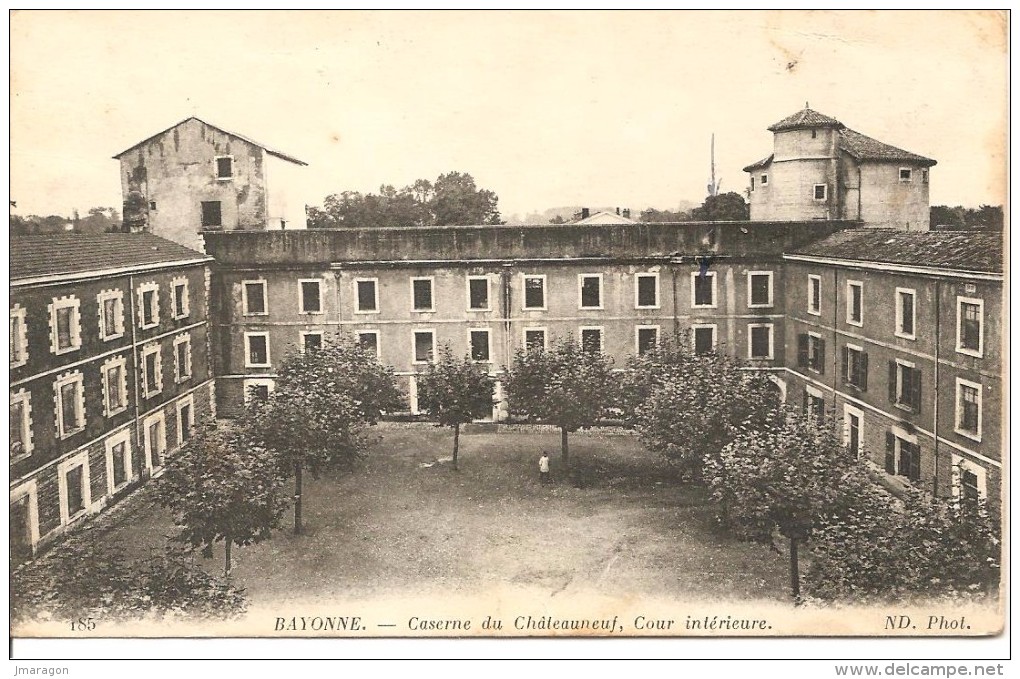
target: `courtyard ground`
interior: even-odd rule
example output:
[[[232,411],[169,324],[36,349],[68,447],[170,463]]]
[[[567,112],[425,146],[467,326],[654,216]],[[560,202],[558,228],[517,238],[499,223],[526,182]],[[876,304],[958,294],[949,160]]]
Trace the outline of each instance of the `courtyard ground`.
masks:
[[[429,425],[381,425],[372,432],[380,437],[353,473],[305,476],[303,535],[292,535],[292,513],[288,513],[284,528],[263,544],[234,549],[234,579],[245,588],[252,606],[378,596],[472,595],[494,586],[521,587],[563,598],[576,592],[651,595],[681,600],[788,600],[787,560],[760,545],[739,542],[712,527],[712,510],[703,489],[679,483],[666,464],[631,436],[582,431],[570,435],[571,459],[581,483],[575,483],[562,472],[557,431],[462,434],[458,472],[446,460],[452,453],[452,432]],[[145,487],[112,511],[106,536],[124,546],[128,556],[140,556],[161,546],[173,527],[166,511],[154,505]],[[553,483],[544,485],[539,482],[538,457],[544,449],[551,454]],[[222,568],[223,550],[219,545],[208,569]]]

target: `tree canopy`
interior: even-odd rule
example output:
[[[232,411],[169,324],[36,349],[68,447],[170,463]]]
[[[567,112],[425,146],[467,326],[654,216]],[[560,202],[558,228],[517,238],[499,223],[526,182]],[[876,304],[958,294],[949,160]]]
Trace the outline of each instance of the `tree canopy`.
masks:
[[[474,178],[469,174],[455,171],[440,175],[433,183],[421,178],[399,190],[390,184],[381,186],[378,194],[347,191],[326,196],[322,208],[312,207],[308,209],[308,228],[369,227],[403,227],[449,225],[502,224],[498,207],[498,197],[493,191],[477,187]]]
[[[734,192],[729,192],[707,197],[701,206],[694,208],[690,218],[695,221],[740,221],[749,219],[749,207],[741,194]]]
[[[930,229],[935,230],[969,230],[1002,231],[1004,227],[1004,218],[1002,206],[981,205],[976,209],[959,206],[951,207],[943,205],[938,205],[930,207]]]

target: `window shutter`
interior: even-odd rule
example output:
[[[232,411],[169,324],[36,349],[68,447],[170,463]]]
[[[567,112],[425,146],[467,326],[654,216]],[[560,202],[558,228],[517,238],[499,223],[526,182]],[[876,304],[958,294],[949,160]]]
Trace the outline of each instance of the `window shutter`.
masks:
[[[825,365],[826,361],[825,354],[825,349],[826,347],[824,339],[818,338],[817,341],[818,347],[819,363],[816,367],[817,371],[821,374],[825,374]]]
[[[850,350],[848,347],[844,346],[842,354],[842,369],[841,374],[843,383],[855,383],[854,376],[849,375],[849,356]]]
[[[858,385],[862,392],[867,390],[868,376],[868,354],[865,352],[861,352],[859,360],[859,372]]]
[[[889,382],[888,380],[889,397],[890,403],[896,404],[897,400],[897,365],[895,361],[889,361]]]
[[[911,454],[909,462],[908,478],[915,481],[920,481],[920,447],[918,444],[910,445],[911,450]]]
[[[895,475],[896,471],[895,466],[895,435],[891,432],[886,432],[885,471],[891,475]]]
[[[808,364],[808,334],[799,334],[797,338],[797,349],[798,353],[797,364],[800,367],[806,367]]]
[[[805,415],[809,414],[809,395],[805,389],[803,396],[803,412]]]
[[[921,402],[921,370],[916,368],[910,371],[911,387],[911,405],[915,411],[920,412]]]

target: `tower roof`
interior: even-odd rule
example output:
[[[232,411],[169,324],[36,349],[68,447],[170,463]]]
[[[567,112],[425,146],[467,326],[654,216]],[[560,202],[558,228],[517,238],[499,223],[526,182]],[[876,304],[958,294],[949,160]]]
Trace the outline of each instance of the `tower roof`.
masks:
[[[845,126],[836,119],[805,107],[804,109],[795,113],[772,125],[767,128],[769,131],[776,132],[797,129],[803,129],[823,127],[833,127],[837,129],[841,129]]]

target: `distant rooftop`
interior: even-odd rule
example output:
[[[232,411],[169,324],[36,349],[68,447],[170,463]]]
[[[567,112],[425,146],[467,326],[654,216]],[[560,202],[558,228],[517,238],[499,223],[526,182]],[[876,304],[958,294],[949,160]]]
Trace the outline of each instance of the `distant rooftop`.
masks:
[[[51,234],[14,235],[10,236],[10,282],[15,283],[41,277],[66,276],[71,277],[111,270],[165,264],[210,261],[212,257],[149,233],[106,233],[100,234],[58,233]]]
[[[820,241],[794,250],[791,254],[846,260],[873,262],[955,270],[999,273],[1003,272],[1003,235],[998,233],[928,231],[909,232],[887,229],[855,229],[836,233]]]
[[[299,165],[307,166],[306,162],[300,160],[293,156],[267,146],[248,137],[209,122],[196,116],[191,116],[135,144],[127,149],[113,156],[114,159],[118,159],[125,154],[155,138],[191,120],[195,120],[209,127],[211,127],[221,132],[238,138],[263,149],[269,154]]]

